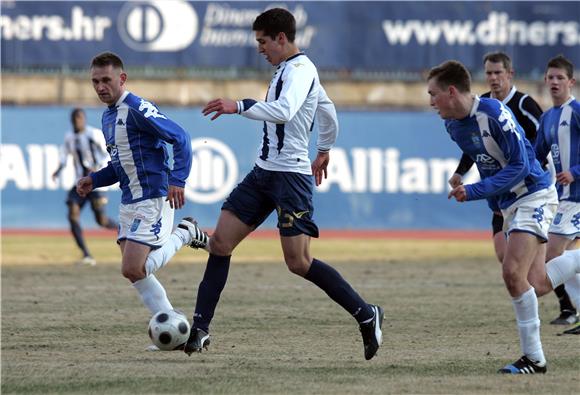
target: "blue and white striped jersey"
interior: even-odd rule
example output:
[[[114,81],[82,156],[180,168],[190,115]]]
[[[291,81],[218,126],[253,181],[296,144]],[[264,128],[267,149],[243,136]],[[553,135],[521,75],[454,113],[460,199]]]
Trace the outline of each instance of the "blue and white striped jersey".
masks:
[[[500,209],[505,209],[521,198],[539,190],[550,187],[550,173],[543,170],[536,158],[534,150],[509,108],[496,99],[486,98],[480,98],[476,96],[469,116],[460,120],[446,120],[445,125],[451,137],[465,153],[469,155],[476,164],[481,177],[481,181],[465,186],[467,194],[467,200],[488,199],[488,202],[496,203]]]
[[[247,118],[264,121],[262,143],[258,151],[257,165],[265,170],[294,172],[308,175],[312,174],[308,150],[309,142],[315,116],[318,118],[319,132],[317,147],[319,151],[329,151],[335,143],[338,133],[338,122],[334,105],[327,95],[320,83],[316,67],[304,53],[298,53],[279,64],[270,83],[265,101],[256,101],[248,98],[238,102],[238,113]]]
[[[540,120],[540,126],[535,146],[536,153],[539,160],[543,160],[551,152],[557,174],[564,171],[570,171],[574,178],[574,182],[568,185],[564,186],[558,183],[556,184],[559,200],[564,200],[580,202],[580,103],[573,96],[561,106],[551,108],[543,114]]]
[[[192,153],[190,137],[187,132],[160,112],[154,104],[126,91],[114,106],[109,106],[102,116],[103,131],[111,159],[106,168],[91,174],[94,188],[109,185],[119,181],[122,192],[122,203],[127,204],[149,199],[167,196],[168,185],[183,187],[190,172],[192,163]],[[173,146],[173,170],[169,165],[169,157],[165,142]]]
[[[67,163],[69,156],[73,158],[73,163],[75,170],[76,179],[86,176],[92,172],[100,169],[107,163],[107,153],[104,139],[101,130],[95,128],[87,125],[84,130],[78,132],[70,131],[65,134],[63,147],[61,147],[59,168],[64,167]]]

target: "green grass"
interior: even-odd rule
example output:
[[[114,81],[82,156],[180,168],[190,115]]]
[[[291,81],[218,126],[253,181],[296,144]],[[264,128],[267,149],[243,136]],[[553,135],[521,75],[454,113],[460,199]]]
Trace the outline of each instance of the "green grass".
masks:
[[[88,240],[100,264],[95,267],[77,267],[71,264],[78,256],[69,238],[36,237],[32,240],[9,236],[2,239],[2,393],[131,394],[193,393],[206,394],[308,394],[315,393],[350,394],[419,393],[423,394],[472,393],[574,393],[579,391],[580,345],[576,337],[556,336],[562,329],[545,323],[557,313],[557,300],[551,295],[540,299],[543,344],[549,363],[549,374],[541,376],[503,377],[495,373],[498,368],[520,356],[518,339],[511,303],[501,280],[500,267],[494,257],[490,241],[467,242],[368,240],[316,240],[312,246],[316,256],[334,265],[368,301],[381,304],[385,309],[384,344],[376,358],[365,362],[359,332],[354,321],[315,286],[287,272],[276,240],[247,240],[237,253],[212,326],[212,345],[209,352],[188,357],[181,352],[149,353],[143,350],[149,344],[146,329],[149,316],[135,292],[119,272],[119,254],[112,240],[100,239]],[[198,284],[203,274],[205,255],[201,251],[183,250],[159,275],[175,307],[191,314]]]

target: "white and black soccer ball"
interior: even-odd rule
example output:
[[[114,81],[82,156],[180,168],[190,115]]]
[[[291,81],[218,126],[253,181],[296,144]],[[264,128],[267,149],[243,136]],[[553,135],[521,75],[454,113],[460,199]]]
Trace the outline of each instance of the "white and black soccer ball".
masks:
[[[155,314],[151,319],[149,323],[148,332],[149,336],[154,344],[161,350],[166,351],[174,350],[180,348],[188,339],[190,332],[190,325],[186,317],[181,312],[174,310],[169,311],[161,311]]]

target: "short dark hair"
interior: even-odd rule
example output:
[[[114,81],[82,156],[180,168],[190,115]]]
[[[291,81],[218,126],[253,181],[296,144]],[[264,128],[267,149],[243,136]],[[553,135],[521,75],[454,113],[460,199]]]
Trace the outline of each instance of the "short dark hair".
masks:
[[[114,53],[110,52],[104,52],[99,54],[93,58],[91,63],[91,67],[105,67],[110,65],[114,67],[123,70],[124,68],[123,62],[119,56]]]
[[[266,11],[256,17],[255,21],[253,22],[252,29],[254,31],[263,31],[265,35],[275,39],[280,32],[284,32],[289,42],[294,43],[296,32],[296,22],[294,16],[287,10],[280,8],[274,8]]]
[[[470,92],[471,86],[471,77],[469,72],[463,64],[454,60],[449,60],[431,69],[428,74],[427,80],[436,79],[437,84],[442,88],[446,88],[452,85],[456,87],[460,92],[465,93]]]
[[[510,57],[505,53],[501,51],[497,51],[495,52],[491,52],[486,54],[483,59],[483,63],[487,62],[488,61],[492,63],[502,63],[504,67],[507,71],[512,71],[512,62]]]
[[[74,122],[74,120],[77,116],[81,114],[86,116],[85,113],[85,111],[81,108],[74,108],[71,112],[71,122]]]
[[[573,77],[574,66],[571,61],[570,61],[562,55],[559,55],[555,57],[549,60],[549,61],[546,68],[546,73],[548,68],[557,68],[565,70],[566,73],[569,79],[572,79]]]

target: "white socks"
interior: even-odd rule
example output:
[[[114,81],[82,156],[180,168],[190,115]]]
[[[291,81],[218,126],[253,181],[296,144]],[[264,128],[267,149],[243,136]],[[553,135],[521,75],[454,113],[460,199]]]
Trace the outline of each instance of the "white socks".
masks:
[[[540,322],[538,312],[538,301],[533,286],[517,298],[512,298],[512,303],[514,307],[519,334],[522,353],[530,359],[538,364],[543,365],[546,361],[544,356],[540,338]]]
[[[580,274],[576,274],[573,278],[570,279],[565,282],[565,288],[573,303],[577,310],[580,310]]]
[[[152,315],[162,310],[166,311],[174,309],[167,297],[166,291],[162,285],[153,274],[158,270],[167,264],[179,249],[190,242],[190,234],[184,229],[176,228],[170,236],[167,242],[161,247],[150,252],[145,263],[146,277],[133,283],[133,285],[139,293],[144,304],[150,311]]]
[[[546,272],[554,290],[558,286],[573,278],[576,274],[580,273],[580,249],[566,251],[561,255],[549,261],[546,266]]]
[[[165,266],[178,250],[182,248],[184,245],[189,243],[190,236],[188,232],[178,227],[170,236],[167,242],[161,247],[150,252],[146,260],[145,265],[146,275],[148,276]]]
[[[162,285],[153,274],[133,283],[133,285],[140,295],[143,302],[153,315],[162,310],[166,311],[174,309],[173,308],[167,297],[166,292]]]

